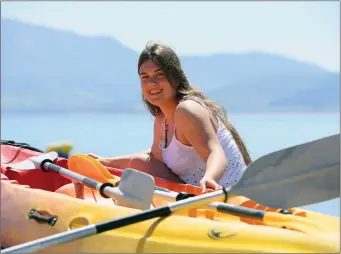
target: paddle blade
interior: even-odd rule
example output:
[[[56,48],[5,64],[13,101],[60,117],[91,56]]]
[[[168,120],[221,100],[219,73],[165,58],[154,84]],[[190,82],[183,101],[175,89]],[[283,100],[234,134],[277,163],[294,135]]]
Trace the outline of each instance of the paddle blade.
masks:
[[[132,169],[125,169],[122,174],[120,183],[118,187],[123,194],[123,198],[117,199],[116,203],[119,205],[138,208],[139,209],[147,209],[151,207],[153,195],[154,194],[155,184],[154,178],[150,175],[143,172]]]
[[[266,206],[288,208],[312,204],[336,198],[340,196],[340,134],[335,135],[285,149],[269,154],[258,159],[249,165],[241,180],[233,188],[233,192],[243,195],[251,199],[255,200],[259,203]]]
[[[18,170],[23,171],[27,170],[40,169],[40,165],[43,160],[48,159],[52,161],[54,161],[58,156],[58,154],[57,153],[53,151],[54,152],[49,152],[41,155],[30,157],[27,159],[23,161],[13,164],[8,164],[7,167],[9,167],[14,170]]]

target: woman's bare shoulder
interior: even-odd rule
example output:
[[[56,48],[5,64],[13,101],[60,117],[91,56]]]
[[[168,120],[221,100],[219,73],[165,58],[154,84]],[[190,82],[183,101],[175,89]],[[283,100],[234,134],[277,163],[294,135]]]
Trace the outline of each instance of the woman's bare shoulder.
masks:
[[[185,118],[190,117],[198,119],[203,119],[201,118],[209,117],[210,114],[209,113],[205,108],[198,103],[194,101],[190,100],[186,100],[181,102],[177,105],[175,112],[175,117],[180,118]]]
[[[189,128],[189,126],[197,127],[201,126],[206,126],[212,124],[214,129],[216,133],[217,131],[218,123],[209,110],[198,103],[192,100],[187,100],[178,104],[178,105],[174,114],[175,118],[176,125],[182,129],[183,128]]]

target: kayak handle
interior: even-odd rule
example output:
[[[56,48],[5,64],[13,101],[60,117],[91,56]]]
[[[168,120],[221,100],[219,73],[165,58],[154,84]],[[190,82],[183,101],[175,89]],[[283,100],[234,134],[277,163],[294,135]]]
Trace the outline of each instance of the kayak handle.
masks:
[[[41,214],[40,212],[35,209],[31,209],[31,210],[28,215],[29,220],[30,219],[33,219],[37,221],[38,222],[46,223],[50,225],[50,226],[54,226],[58,219],[58,216],[54,216],[46,215]]]

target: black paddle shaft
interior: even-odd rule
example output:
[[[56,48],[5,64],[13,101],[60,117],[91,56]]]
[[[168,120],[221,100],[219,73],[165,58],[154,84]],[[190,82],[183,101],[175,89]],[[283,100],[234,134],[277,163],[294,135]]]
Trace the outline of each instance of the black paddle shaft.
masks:
[[[170,204],[149,210],[145,210],[136,214],[134,214],[105,222],[96,224],[96,229],[98,233],[105,232],[105,231],[115,229],[124,226],[132,224],[153,218],[167,216],[176,211],[176,210],[180,210],[186,207],[189,207],[194,204],[198,206],[204,204],[205,204],[211,200],[216,197],[223,196],[225,201],[226,201],[228,197],[228,193],[229,189],[223,189],[211,193],[207,193],[200,196],[191,197],[187,199],[178,201],[175,203]]]
[[[151,210],[146,210],[137,214],[128,215],[115,220],[112,220],[96,224],[96,229],[97,233],[100,233],[108,231],[114,229],[129,225],[139,222],[154,218],[166,216],[170,215],[172,212],[171,208],[167,205]]]

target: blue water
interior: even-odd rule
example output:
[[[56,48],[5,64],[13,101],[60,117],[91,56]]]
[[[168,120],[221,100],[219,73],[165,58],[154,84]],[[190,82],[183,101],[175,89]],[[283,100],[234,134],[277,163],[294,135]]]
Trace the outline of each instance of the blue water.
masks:
[[[105,156],[115,156],[144,150],[151,147],[153,133],[152,128],[153,124],[151,115],[145,114],[123,115],[117,114],[54,114],[50,115],[44,114],[2,114],[1,119],[1,139],[28,143],[33,146],[43,149],[50,143],[62,141],[71,141],[74,147],[72,153],[84,153],[93,152]],[[321,114],[302,114],[232,114],[228,117],[242,136],[248,148],[253,159],[271,152],[290,146],[295,145],[334,134],[340,133],[340,117],[339,113]],[[304,208],[329,214],[339,216],[340,212],[340,198],[329,201],[304,207]]]

